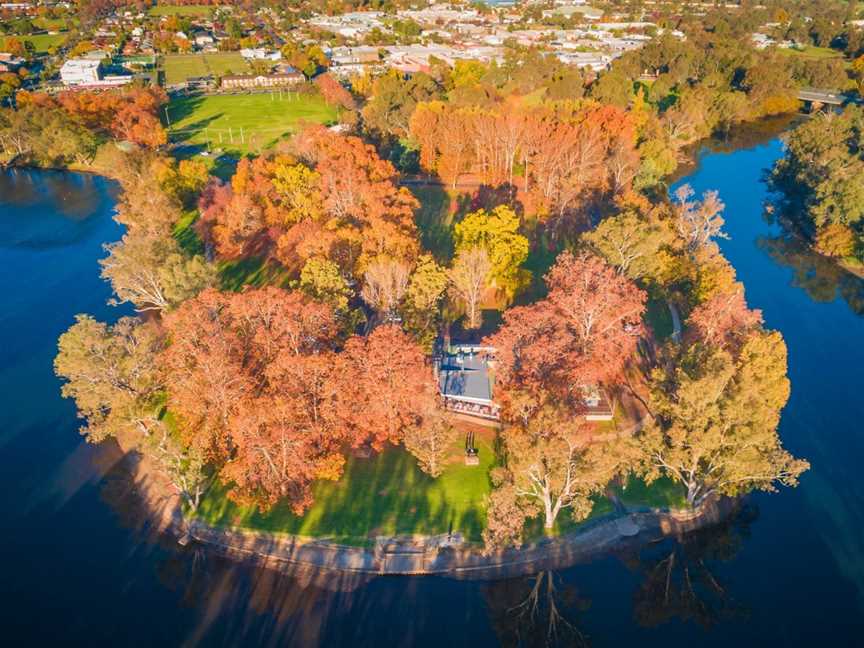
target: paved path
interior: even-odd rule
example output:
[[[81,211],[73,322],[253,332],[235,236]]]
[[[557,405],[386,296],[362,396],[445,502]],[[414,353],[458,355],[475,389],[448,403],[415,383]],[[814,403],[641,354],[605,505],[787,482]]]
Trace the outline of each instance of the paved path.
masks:
[[[716,522],[734,509],[734,502],[725,501],[720,504],[712,504],[697,511],[667,512],[652,510],[618,514],[587,524],[579,531],[557,538],[545,539],[518,549],[513,548],[485,555],[479,545],[447,546],[443,536],[431,537],[416,536],[409,541],[381,539],[374,548],[354,547],[292,536],[235,529],[214,528],[195,521],[181,524],[175,530],[186,541],[193,540],[221,554],[281,571],[291,572],[299,568],[360,575],[444,575],[461,578],[503,578],[532,573],[538,570],[569,566],[603,553],[636,543],[640,544],[683,533]]]
[[[669,309],[672,320],[673,327],[672,338],[676,343],[680,343],[681,339],[682,329],[679,311],[675,305],[671,301],[667,301],[668,309]]]

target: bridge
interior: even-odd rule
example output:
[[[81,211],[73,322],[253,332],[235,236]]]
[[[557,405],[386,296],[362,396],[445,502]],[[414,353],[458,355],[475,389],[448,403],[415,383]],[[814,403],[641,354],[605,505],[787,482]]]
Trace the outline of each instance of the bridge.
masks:
[[[859,101],[848,96],[839,91],[809,88],[801,88],[798,93],[798,99],[803,102],[811,104],[818,103],[825,105],[838,106],[842,106],[848,103],[858,102]]]

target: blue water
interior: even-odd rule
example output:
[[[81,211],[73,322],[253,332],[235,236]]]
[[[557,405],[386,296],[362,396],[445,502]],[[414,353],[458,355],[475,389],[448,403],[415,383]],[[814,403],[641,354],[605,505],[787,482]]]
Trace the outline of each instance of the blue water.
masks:
[[[102,243],[118,239],[121,229],[110,219],[115,188],[108,180],[72,174],[15,171],[0,174],[0,402],[0,545],[5,562],[0,579],[0,627],[6,644],[147,645],[158,644],[346,646],[429,645],[467,646],[518,645],[544,645],[552,601],[560,613],[561,644],[572,646],[577,636],[594,646],[641,645],[654,646],[861,645],[864,628],[864,452],[860,423],[864,409],[858,381],[864,361],[864,292],[861,282],[810,256],[763,218],[763,173],[781,153],[780,141],[762,136],[736,150],[706,149],[687,179],[698,192],[717,188],[726,204],[728,240],[720,244],[746,286],[749,304],[763,310],[767,326],[781,330],[788,344],[792,397],[782,417],[781,434],[788,449],[813,463],[798,489],[753,496],[745,514],[728,527],[615,555],[536,577],[482,582],[429,579],[284,576],[224,561],[195,548],[185,549],[149,533],[125,457],[111,444],[95,448],[82,443],[72,403],[62,400],[51,366],[58,336],[80,311],[111,321],[126,312],[106,305],[110,288],[98,277]],[[674,553],[673,584],[682,583],[685,566],[697,596],[687,598],[676,585],[670,598],[645,586],[666,570]],[[537,583],[538,614],[519,617]]]

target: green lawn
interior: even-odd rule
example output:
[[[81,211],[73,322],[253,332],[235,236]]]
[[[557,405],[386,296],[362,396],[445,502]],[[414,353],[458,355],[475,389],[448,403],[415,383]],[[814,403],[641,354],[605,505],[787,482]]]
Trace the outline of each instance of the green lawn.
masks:
[[[665,509],[672,508],[679,509],[686,508],[686,491],[681,484],[666,477],[661,477],[647,486],[643,480],[631,476],[624,487],[615,486],[616,495],[625,506],[635,508],[648,507]]]
[[[24,41],[32,43],[37,53],[47,53],[49,48],[53,46],[58,47],[66,41],[67,37],[67,33],[59,33],[57,34],[38,34],[15,37]]]
[[[172,85],[185,82],[188,78],[208,76],[223,76],[227,74],[241,74],[250,71],[248,63],[238,52],[219,52],[215,53],[175,54],[162,57],[162,68],[165,74],[165,85]]]
[[[150,8],[148,12],[150,16],[169,16],[173,15],[190,16],[207,16],[213,10],[217,9],[217,6],[191,5],[180,6],[176,5],[163,5],[159,4]]]
[[[173,140],[197,144],[209,143],[212,149],[218,148],[244,153],[259,151],[270,146],[284,136],[294,132],[302,122],[330,124],[336,120],[336,110],[325,103],[321,96],[286,92],[281,96],[268,94],[218,95],[189,97],[175,100],[169,104],[170,130]]]
[[[418,470],[414,456],[399,448],[390,448],[368,459],[350,457],[340,482],[320,481],[314,487],[315,503],[303,517],[297,517],[284,505],[278,505],[264,516],[252,507],[239,507],[226,498],[224,488],[213,487],[199,507],[198,516],[209,524],[245,527],[316,537],[326,537],[345,544],[368,545],[373,536],[400,534],[438,534],[460,530],[469,540],[480,541],[486,515],[484,499],[490,490],[488,473],[494,463],[494,452],[489,442],[478,438],[480,466],[466,466],[459,458],[450,463],[442,476],[435,480]],[[454,455],[461,456],[461,444],[454,446]]]
[[[799,56],[807,58],[821,59],[834,58],[843,58],[843,53],[833,49],[821,47],[810,46],[806,46],[800,49],[794,48],[783,48],[777,49],[780,53],[791,56]]]
[[[450,209],[451,197],[446,189],[440,186],[409,186],[410,190],[420,203],[420,207],[415,214],[415,219],[420,235],[423,248],[430,251],[440,262],[449,262],[453,254],[453,215]]]
[[[652,298],[648,300],[644,319],[653,332],[657,341],[662,341],[670,337],[673,331],[673,326],[672,317],[667,304],[665,300]]]

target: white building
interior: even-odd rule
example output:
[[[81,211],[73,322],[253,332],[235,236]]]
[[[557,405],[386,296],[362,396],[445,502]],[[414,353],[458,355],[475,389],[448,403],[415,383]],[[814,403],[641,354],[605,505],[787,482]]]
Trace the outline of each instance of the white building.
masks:
[[[87,58],[76,58],[67,60],[60,69],[60,76],[64,85],[82,87],[113,87],[125,85],[134,78],[130,75],[111,75],[103,76],[101,68],[101,61]]]
[[[99,60],[95,60],[80,58],[66,60],[60,70],[60,75],[62,82],[66,85],[83,85],[98,84],[101,79],[100,67],[101,63]]]
[[[264,48],[245,48],[240,50],[240,53],[242,57],[248,60],[262,60],[279,61],[282,57],[281,52],[277,50],[271,52]]]

